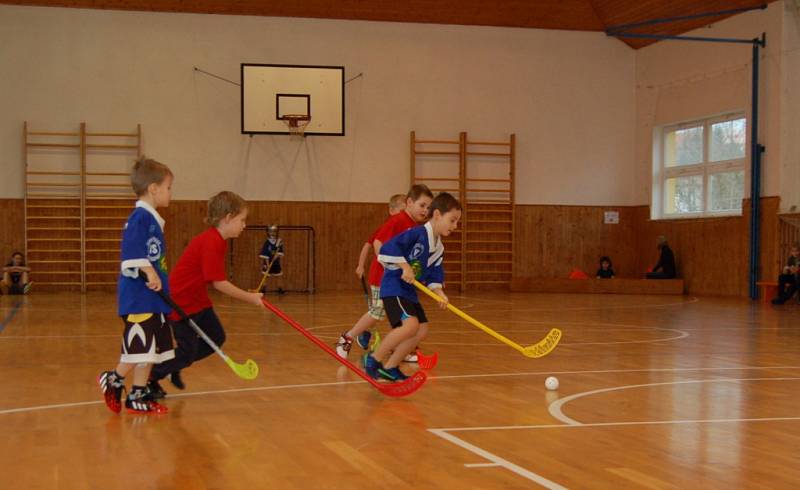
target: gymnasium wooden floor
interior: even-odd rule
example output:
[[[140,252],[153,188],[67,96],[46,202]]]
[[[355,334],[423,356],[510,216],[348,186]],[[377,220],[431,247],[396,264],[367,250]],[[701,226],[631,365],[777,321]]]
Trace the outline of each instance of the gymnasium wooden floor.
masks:
[[[434,328],[423,349],[442,355],[430,381],[417,393],[405,399],[387,399],[349,373],[269,312],[220,298],[216,307],[230,335],[224,349],[239,362],[251,356],[262,367],[259,379],[249,382],[236,378],[218,358],[210,358],[185,371],[186,392],[170,391],[166,416],[113,415],[104,407],[94,377],[116,362],[121,324],[115,315],[114,294],[49,294],[38,292],[18,304],[19,297],[0,296],[0,488],[186,488],[190,489],[443,488],[799,488],[800,484],[800,308],[795,302],[779,308],[738,299],[649,296],[488,294],[452,295],[452,302],[522,344],[534,343],[554,325],[564,330],[563,342],[550,356],[539,360],[526,358],[425,300]],[[281,308],[329,342],[364,310],[363,296],[352,292],[270,297]],[[562,384],[557,392],[547,392],[542,384],[547,375],[556,375]]]

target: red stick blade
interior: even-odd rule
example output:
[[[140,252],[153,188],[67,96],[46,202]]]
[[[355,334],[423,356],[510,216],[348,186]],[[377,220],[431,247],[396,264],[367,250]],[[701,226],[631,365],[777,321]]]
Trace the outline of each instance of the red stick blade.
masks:
[[[418,357],[418,364],[421,369],[430,370],[436,366],[438,362],[439,356],[438,352],[435,353],[429,356],[424,355],[421,350],[417,350],[416,353]]]
[[[427,376],[424,371],[418,371],[407,379],[401,382],[388,383],[379,385],[378,388],[383,394],[393,397],[401,397],[409,395],[417,391],[427,380]]]

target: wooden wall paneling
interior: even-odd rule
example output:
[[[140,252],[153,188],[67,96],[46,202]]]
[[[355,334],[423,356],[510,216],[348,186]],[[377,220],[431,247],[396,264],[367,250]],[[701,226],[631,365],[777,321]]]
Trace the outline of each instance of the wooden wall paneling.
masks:
[[[354,274],[361,247],[374,230],[388,217],[387,205],[378,203],[272,202],[257,201],[248,203],[248,224],[311,225],[316,231],[316,273],[315,282],[317,290],[360,290],[360,285]],[[207,228],[203,221],[206,213],[206,201],[173,201],[163,214],[166,221],[166,235],[169,266],[174,267],[181,253],[192,238]],[[290,267],[285,274],[300,272],[304,251],[289,248],[285,262]],[[237,257],[235,261],[236,267],[246,267],[249,262],[248,258],[241,260]],[[228,271],[236,277],[246,276],[246,272],[238,270]],[[255,284],[237,284],[244,288],[253,288]],[[242,247],[237,248],[234,240],[234,252],[238,253]],[[258,266],[257,258],[253,257],[254,268]],[[283,281],[293,280],[287,277]]]
[[[0,261],[4,266],[8,261],[12,253],[16,251],[24,252],[25,248],[25,244],[24,235],[25,231],[24,218],[24,199],[0,199],[0,214],[3,218],[0,222]]]
[[[649,208],[645,205],[637,208],[638,247],[641,271],[657,262],[656,238],[664,234],[675,254],[679,276],[684,279],[687,291],[692,294],[748,296],[749,258],[749,200],[743,200],[743,216],[677,220],[651,220]],[[774,275],[774,265],[777,260],[777,236],[778,222],[777,213],[779,202],[778,197],[763,197],[762,201],[760,271],[760,279],[771,279]]]
[[[515,213],[515,253],[513,259],[514,277],[551,278],[566,278],[574,268],[579,268],[591,276],[597,271],[600,256],[607,255],[612,259],[614,269],[618,277],[637,278],[641,276],[636,244],[636,207],[604,207],[537,205],[517,205]],[[603,224],[603,212],[609,210],[619,211],[620,224]]]

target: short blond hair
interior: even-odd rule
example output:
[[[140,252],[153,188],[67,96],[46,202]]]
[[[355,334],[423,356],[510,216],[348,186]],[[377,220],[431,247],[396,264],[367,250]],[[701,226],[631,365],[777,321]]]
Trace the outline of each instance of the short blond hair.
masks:
[[[392,210],[400,209],[405,207],[406,195],[402,194],[396,194],[390,197],[389,204],[389,208]]]
[[[216,227],[222,219],[228,215],[236,216],[245,210],[247,206],[245,201],[242,197],[235,193],[230,191],[221,191],[208,200],[206,222],[208,224]]]
[[[143,156],[134,163],[131,173],[131,182],[132,188],[135,193],[139,197],[145,194],[150,184],[161,184],[167,176],[174,177],[172,171],[165,165],[155,160]]]

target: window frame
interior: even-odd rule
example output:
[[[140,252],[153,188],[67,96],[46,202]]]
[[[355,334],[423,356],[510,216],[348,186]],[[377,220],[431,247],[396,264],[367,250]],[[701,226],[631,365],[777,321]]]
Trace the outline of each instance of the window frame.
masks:
[[[748,150],[750,142],[748,129],[750,121],[745,111],[733,111],[698,119],[663,125],[655,128],[653,142],[653,186],[651,200],[651,207],[654,211],[652,218],[666,220],[732,216],[741,216],[744,208],[714,211],[710,209],[711,175],[739,171],[744,172],[743,199],[749,197],[749,170],[746,164],[749,160]],[[709,161],[712,134],[711,127],[716,123],[745,119],[745,136],[744,155],[740,158],[731,159],[713,162]],[[666,166],[666,136],[676,130],[703,127],[703,157],[700,163],[686,165]],[[702,175],[702,210],[696,212],[668,213],[666,186],[667,181],[672,178],[695,176]]]

